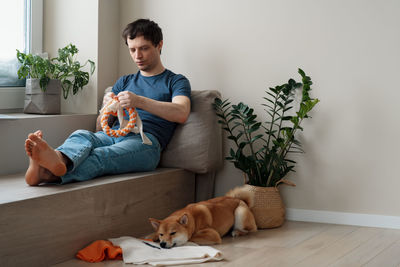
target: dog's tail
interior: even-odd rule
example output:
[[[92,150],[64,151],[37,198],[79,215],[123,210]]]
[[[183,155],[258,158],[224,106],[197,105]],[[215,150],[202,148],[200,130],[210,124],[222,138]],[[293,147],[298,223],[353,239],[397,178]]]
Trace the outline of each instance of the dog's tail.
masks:
[[[247,204],[249,208],[252,208],[254,205],[254,192],[247,190],[243,187],[237,187],[227,192],[226,195],[227,196],[235,198],[242,200]]]

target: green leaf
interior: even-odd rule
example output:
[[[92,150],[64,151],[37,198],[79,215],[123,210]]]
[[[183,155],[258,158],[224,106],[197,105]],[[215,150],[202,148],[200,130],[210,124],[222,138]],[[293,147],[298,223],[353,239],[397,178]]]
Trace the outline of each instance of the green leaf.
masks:
[[[275,102],[272,100],[268,98],[264,97],[262,98],[269,102],[273,104],[273,106]],[[264,103],[263,105],[265,105]]]
[[[260,126],[261,126],[261,122],[259,122],[254,124],[250,127],[250,128],[248,132],[249,133],[251,133],[255,131],[259,130]]]
[[[247,124],[252,123],[254,121],[257,116],[256,115],[252,115],[244,119],[244,122]]]
[[[234,136],[229,136],[226,138],[233,140],[233,141],[237,141],[237,138]]]
[[[235,152],[231,147],[230,152],[230,154],[232,158],[235,158],[236,153]]]
[[[242,142],[240,143],[239,144],[239,148],[242,149],[246,146],[247,143],[246,142]]]
[[[291,104],[294,100],[295,99],[288,99],[285,103],[285,105],[287,105]],[[292,108],[292,106],[289,107]]]
[[[89,60],[88,61],[90,64],[90,72],[92,76],[95,70],[95,63],[93,61]]]
[[[266,93],[269,95],[274,99],[276,98],[276,96],[278,93],[273,92],[276,94],[273,94],[269,92]]]
[[[301,69],[299,67],[298,72],[302,77],[305,77],[305,72]]]
[[[239,123],[235,123],[235,124],[231,129],[232,131],[238,127],[241,127],[243,125]]]
[[[250,140],[250,143],[254,143],[254,142],[259,139],[264,135],[261,134],[259,135],[257,135]]]
[[[273,107],[267,104],[262,104],[262,106],[266,106],[267,107],[271,110],[273,110]],[[266,111],[268,110],[263,109]]]
[[[284,116],[280,118],[282,119],[280,120],[285,121],[290,121],[292,118],[292,116]]]

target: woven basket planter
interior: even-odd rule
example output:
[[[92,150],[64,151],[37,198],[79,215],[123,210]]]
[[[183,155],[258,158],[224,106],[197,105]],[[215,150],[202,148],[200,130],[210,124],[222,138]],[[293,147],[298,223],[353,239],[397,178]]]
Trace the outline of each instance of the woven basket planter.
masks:
[[[246,184],[244,188],[254,193],[254,207],[251,209],[254,215],[257,226],[259,229],[268,228],[273,228],[281,226],[285,220],[285,207],[278,189],[275,187],[264,187],[254,186]]]

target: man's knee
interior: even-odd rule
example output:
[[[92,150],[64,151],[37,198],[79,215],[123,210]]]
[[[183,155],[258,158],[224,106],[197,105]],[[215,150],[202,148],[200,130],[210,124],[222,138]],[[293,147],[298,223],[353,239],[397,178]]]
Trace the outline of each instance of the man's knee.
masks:
[[[82,129],[80,129],[75,131],[70,135],[73,136],[87,137],[91,137],[94,133],[90,131]]]

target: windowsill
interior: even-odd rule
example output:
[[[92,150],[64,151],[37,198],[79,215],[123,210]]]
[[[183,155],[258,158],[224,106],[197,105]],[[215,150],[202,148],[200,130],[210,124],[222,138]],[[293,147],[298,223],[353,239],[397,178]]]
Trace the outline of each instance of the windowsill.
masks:
[[[71,116],[75,117],[80,116],[95,115],[97,114],[83,113],[73,113],[53,114],[46,115],[40,114],[35,114],[17,113],[3,113],[5,114],[0,114],[0,120],[14,120],[25,119],[40,118],[59,117],[71,117]]]

